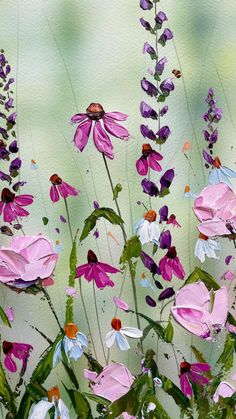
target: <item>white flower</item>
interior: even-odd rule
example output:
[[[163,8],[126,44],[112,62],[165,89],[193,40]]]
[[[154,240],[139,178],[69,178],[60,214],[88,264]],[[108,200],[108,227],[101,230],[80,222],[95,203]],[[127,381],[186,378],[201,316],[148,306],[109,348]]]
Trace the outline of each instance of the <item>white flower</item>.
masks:
[[[209,238],[201,233],[200,232],[198,241],[196,242],[195,251],[195,256],[199,258],[199,260],[203,263],[205,260],[205,254],[208,258],[212,258],[217,259],[219,258],[216,253],[216,251],[220,251],[220,243],[217,241],[213,239]]]
[[[147,413],[151,413],[150,412],[155,410],[156,408],[156,404],[152,402],[151,401],[148,405],[147,409]]]
[[[224,166],[221,166],[220,158],[216,157],[213,164],[214,168],[211,171],[209,175],[209,183],[212,184],[217,184],[221,182],[223,182],[231,186],[231,183],[230,178],[236,178],[236,172]]]
[[[143,332],[140,330],[136,328],[130,327],[122,327],[121,321],[117,318],[113,318],[111,324],[111,325],[113,329],[112,331],[108,332],[105,339],[107,347],[110,348],[116,341],[116,343],[120,350],[125,351],[131,348],[126,337],[127,336],[133,338],[139,339],[143,336]]]
[[[139,237],[142,244],[142,245],[147,243],[152,242],[158,245],[160,236],[160,229],[158,223],[156,223],[156,219],[157,213],[153,210],[148,210],[144,215],[143,219],[138,222],[135,227],[137,236]]]
[[[197,196],[197,194],[191,191],[190,186],[188,185],[186,185],[184,191],[184,198],[186,198],[195,199]]]
[[[47,415],[47,414],[52,407],[54,407],[55,411],[54,415],[54,419],[56,419],[60,416],[60,419],[70,419],[69,411],[67,407],[61,399],[59,390],[58,386],[56,386],[51,389],[48,393],[48,399],[43,399],[34,406],[33,409],[32,413],[29,419],[45,419]]]
[[[54,351],[53,358],[53,368],[58,364],[58,362],[64,359],[63,356],[65,354],[69,363],[72,358],[76,361],[83,355],[84,348],[88,346],[87,338],[84,334],[80,332],[77,326],[73,323],[69,323],[64,327],[65,335],[58,343]]]

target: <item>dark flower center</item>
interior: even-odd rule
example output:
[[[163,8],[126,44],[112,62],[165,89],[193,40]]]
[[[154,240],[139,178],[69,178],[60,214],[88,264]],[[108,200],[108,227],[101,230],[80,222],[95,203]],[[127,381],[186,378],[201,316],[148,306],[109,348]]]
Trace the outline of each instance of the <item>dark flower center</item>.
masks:
[[[87,255],[87,259],[88,263],[97,263],[98,261],[97,257],[93,251],[91,250],[89,250]]]
[[[13,343],[7,341],[3,341],[2,348],[3,346],[3,351],[5,355],[9,353],[13,348]]]
[[[142,155],[147,158],[151,153],[153,151],[151,146],[148,144],[143,144],[142,147]]]
[[[114,330],[118,331],[120,330],[122,326],[121,321],[119,318],[113,318],[111,322],[111,325]]]
[[[207,236],[202,233],[200,233],[199,236],[200,239],[207,241],[208,240],[208,236]]]
[[[10,203],[14,201],[15,194],[11,192],[8,188],[3,188],[1,195],[1,200],[5,203]]]
[[[171,259],[174,259],[177,255],[175,246],[174,246],[170,247],[170,248],[167,253],[167,257]]]
[[[181,362],[180,365],[180,376],[181,376],[185,373],[189,372],[191,368],[191,364],[190,364],[187,362]]]
[[[98,120],[102,118],[104,116],[105,112],[102,106],[98,103],[91,103],[87,109],[86,108],[86,113],[89,118],[93,120]]]
[[[58,185],[62,183],[62,179],[56,174],[53,174],[50,178],[51,183],[54,185]]]

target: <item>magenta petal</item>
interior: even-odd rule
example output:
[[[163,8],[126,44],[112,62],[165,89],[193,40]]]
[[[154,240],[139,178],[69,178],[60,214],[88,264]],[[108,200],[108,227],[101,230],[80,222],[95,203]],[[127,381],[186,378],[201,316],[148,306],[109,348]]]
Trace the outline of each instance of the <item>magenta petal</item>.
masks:
[[[160,172],[162,169],[161,165],[159,164],[157,160],[161,160],[159,159],[158,159],[154,153],[151,153],[149,157],[148,158],[148,163],[151,168],[156,171]]]
[[[189,373],[189,377],[191,381],[195,382],[196,384],[203,385],[208,384],[209,380],[208,378],[204,376],[194,372],[190,371]]]
[[[179,260],[179,259],[177,255],[174,260],[172,262],[172,266],[173,272],[176,277],[180,279],[183,279],[185,275],[185,272],[183,267]]]
[[[95,145],[99,152],[104,153],[108,158],[112,159],[114,158],[113,147],[109,137],[106,133],[102,127],[100,122],[98,120],[95,124],[93,133],[93,137]]]
[[[110,265],[100,262],[98,262],[97,265],[104,271],[110,273],[115,273],[120,272],[120,270]]]
[[[211,366],[209,364],[205,363],[193,363],[195,364],[191,364],[191,370],[195,372],[205,372],[210,370],[211,368]]]
[[[17,367],[16,364],[11,357],[11,354],[10,354],[6,355],[6,356],[4,360],[4,364],[7,369],[11,372],[13,373],[17,371]]]
[[[192,388],[188,379],[187,373],[184,373],[180,378],[180,380],[181,390],[184,395],[188,397],[188,396],[192,397],[193,391],[192,393]]]
[[[71,121],[73,123],[79,122],[85,119],[86,115],[87,117],[86,113],[77,113],[79,114],[74,114],[76,115],[72,116]]]
[[[62,183],[58,185],[58,189],[62,198],[66,199],[69,196],[76,196],[78,195],[78,191],[76,189],[65,182],[63,181]]]
[[[85,147],[87,144],[91,130],[92,126],[92,121],[91,119],[87,119],[81,123],[77,128],[74,137],[74,142],[77,148],[82,152]]]
[[[14,202],[21,206],[27,206],[32,204],[33,202],[33,197],[32,195],[28,195],[24,194],[26,195],[21,195],[17,196],[14,198]]]
[[[59,195],[57,188],[55,185],[52,185],[50,188],[50,196],[51,200],[53,203],[58,202],[60,198]]]
[[[108,112],[110,113],[106,113],[105,116],[110,118],[113,119],[120,121],[123,121],[127,119],[128,115],[125,114],[120,112]]]
[[[76,268],[76,278],[78,278],[84,275],[87,270],[89,269],[89,264],[85,264],[83,265],[82,265]]]
[[[4,204],[3,209],[3,218],[4,222],[8,222],[10,223],[16,219],[17,217],[14,210],[14,204],[13,206],[10,202],[9,204]]]
[[[172,268],[170,264],[169,266],[168,259],[165,255],[160,261],[159,263],[159,267],[161,271],[162,276],[164,280],[171,281],[172,277]]]
[[[106,130],[112,135],[118,138],[126,140],[129,138],[129,134],[128,130],[124,127],[117,123],[113,120],[112,119],[105,116],[103,119],[104,125]]]
[[[146,176],[148,172],[148,164],[147,160],[143,155],[141,158],[136,161],[136,165],[137,171],[141,176]]]

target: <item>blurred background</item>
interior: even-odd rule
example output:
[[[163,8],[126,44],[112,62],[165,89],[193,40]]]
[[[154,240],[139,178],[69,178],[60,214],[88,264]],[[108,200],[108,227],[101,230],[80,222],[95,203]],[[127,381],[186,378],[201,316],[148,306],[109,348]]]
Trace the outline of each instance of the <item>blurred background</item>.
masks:
[[[115,160],[108,163],[115,184],[121,183],[123,188],[119,196],[121,210],[128,234],[132,235],[133,225],[143,216],[143,209],[136,201],[148,202],[140,187],[141,177],[136,173],[135,162],[140,155],[143,139],[138,131],[142,119],[139,112],[140,101],[145,100],[154,106],[154,101],[148,99],[140,89],[140,79],[145,76],[150,65],[149,57],[142,54],[144,41],[153,42],[151,35],[138,23],[141,17],[149,18],[149,13],[139,9],[139,0],[65,0],[1,0],[0,47],[4,49],[16,81],[16,93],[18,137],[23,165],[20,179],[28,181],[23,192],[35,195],[35,203],[30,207],[31,215],[24,225],[25,232],[30,235],[41,233],[47,235],[55,245],[57,240],[63,249],[56,269],[54,286],[48,289],[59,318],[63,323],[69,270],[70,237],[67,224],[60,223],[60,215],[66,215],[63,201],[53,205],[49,198],[50,177],[54,172],[81,191],[79,197],[68,201],[73,230],[83,227],[83,221],[93,210],[93,201],[98,201],[100,205],[115,208],[101,156],[90,141],[82,154],[75,149],[72,142],[75,128],[69,122],[71,116],[78,112],[83,112],[91,102],[100,102],[106,111],[121,111],[129,115],[127,125],[132,138],[126,143],[114,138]],[[197,221],[192,212],[193,202],[183,198],[184,186],[189,183],[194,192],[199,192],[205,184],[200,156],[204,143],[202,131],[205,127],[202,115],[206,109],[205,98],[209,87],[213,87],[219,104],[223,109],[223,119],[218,126],[220,135],[216,150],[224,165],[236,170],[235,155],[235,122],[236,106],[235,83],[236,53],[235,32],[236,0],[191,0],[164,0],[157,5],[169,16],[168,26],[174,31],[174,39],[159,53],[168,57],[165,75],[169,75],[173,68],[182,69],[184,78],[176,81],[176,90],[168,100],[169,111],[165,118],[165,124],[170,126],[172,134],[162,151],[164,157],[163,168],[175,168],[176,175],[170,194],[165,199],[153,201],[153,208],[157,210],[165,203],[176,216],[183,228],[174,230],[174,242],[187,274],[199,263],[194,256],[194,248],[197,237]],[[13,305],[16,315],[12,330],[2,328],[2,339],[31,343],[34,347],[26,375],[29,377],[46,345],[41,336],[30,328],[27,323],[35,325],[52,339],[58,334],[57,325],[45,301],[39,296],[18,295],[1,287],[0,305],[5,308]],[[118,266],[122,245],[122,237],[118,228],[99,220],[98,226],[100,237],[96,240],[92,233],[78,249],[78,264],[85,263],[88,249],[92,249],[102,261]],[[212,345],[192,337],[176,324],[174,342],[176,346],[178,362],[184,357],[191,362],[190,343],[195,344],[212,363],[223,346],[223,334],[212,350]],[[104,337],[110,329],[110,322],[116,310],[111,297],[119,294],[123,278],[119,273],[115,278],[115,288],[97,292],[100,320]],[[176,365],[171,347],[160,343],[157,356],[159,370],[179,385]],[[83,290],[97,351],[100,355],[100,362],[104,363],[99,339],[91,284],[83,281]],[[113,347],[110,359],[124,362],[134,374],[140,371],[140,357],[135,351],[136,342],[131,342],[132,351],[123,354]],[[232,243],[222,240],[222,251],[219,260],[213,263],[208,261],[202,266],[219,280],[225,269],[224,257],[234,252]],[[140,310],[155,319],[159,319],[160,307],[150,308],[145,301],[145,296],[151,293],[138,284],[145,269],[139,262],[137,270],[137,285]],[[81,331],[88,332],[80,297],[74,301],[75,319]],[[63,369],[59,365],[46,382],[45,387],[68,382]],[[172,418],[177,417],[178,408],[160,389],[160,400]],[[122,297],[132,306],[132,291],[128,273],[124,279]],[[82,358],[75,367],[82,389],[88,390],[82,375],[86,362]],[[185,141],[191,141],[192,151],[188,161],[181,150]],[[156,352],[156,338],[150,333],[144,345],[146,349],[152,347]],[[137,324],[130,314],[118,313],[126,325]],[[37,160],[38,170],[31,170],[31,159]],[[8,245],[8,239],[1,235],[1,244]],[[43,226],[42,217],[49,218],[48,226]],[[180,280],[173,280],[172,284],[177,290]],[[159,291],[150,294],[156,299]],[[234,301],[233,285],[230,298]],[[168,306],[163,317],[168,318]],[[60,235],[54,229],[60,227]],[[157,252],[155,261],[161,256]],[[145,249],[151,252],[151,246]]]

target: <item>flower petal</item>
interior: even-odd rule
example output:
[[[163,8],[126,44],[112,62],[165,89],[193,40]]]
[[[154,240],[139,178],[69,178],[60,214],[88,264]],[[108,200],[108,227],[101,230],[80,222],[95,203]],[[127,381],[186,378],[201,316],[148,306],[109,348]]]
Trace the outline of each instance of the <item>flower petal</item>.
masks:
[[[77,128],[74,137],[74,142],[76,147],[82,152],[85,147],[87,144],[91,130],[92,126],[92,121],[91,119],[87,119],[81,123]]]
[[[127,336],[133,338],[141,338],[143,336],[143,332],[140,329],[131,327],[123,327],[121,330],[122,333]]]
[[[33,410],[31,415],[29,419],[45,419],[49,410],[54,406],[54,404],[53,402],[49,402],[45,400],[40,400],[33,408]]]
[[[115,336],[117,345],[121,351],[125,351],[130,349],[130,345],[129,345],[128,341],[121,331],[118,332],[117,331]]]
[[[113,331],[108,332],[105,338],[105,342],[107,347],[109,348],[114,344],[116,337],[116,333],[117,333],[115,330],[111,330]]]
[[[112,159],[114,158],[113,147],[113,146],[108,135],[107,135],[105,131],[102,127],[100,122],[98,120],[95,124],[93,133],[93,137],[95,145],[99,152],[104,153],[108,158]]]
[[[180,378],[180,380],[181,390],[184,395],[188,397],[188,396],[192,397],[193,391],[192,393],[192,388],[189,381],[188,377],[186,373],[184,373]]]
[[[129,136],[129,133],[127,129],[114,121],[114,120],[110,118],[105,115],[103,119],[105,129],[112,135],[116,137],[124,140],[128,140]]]

